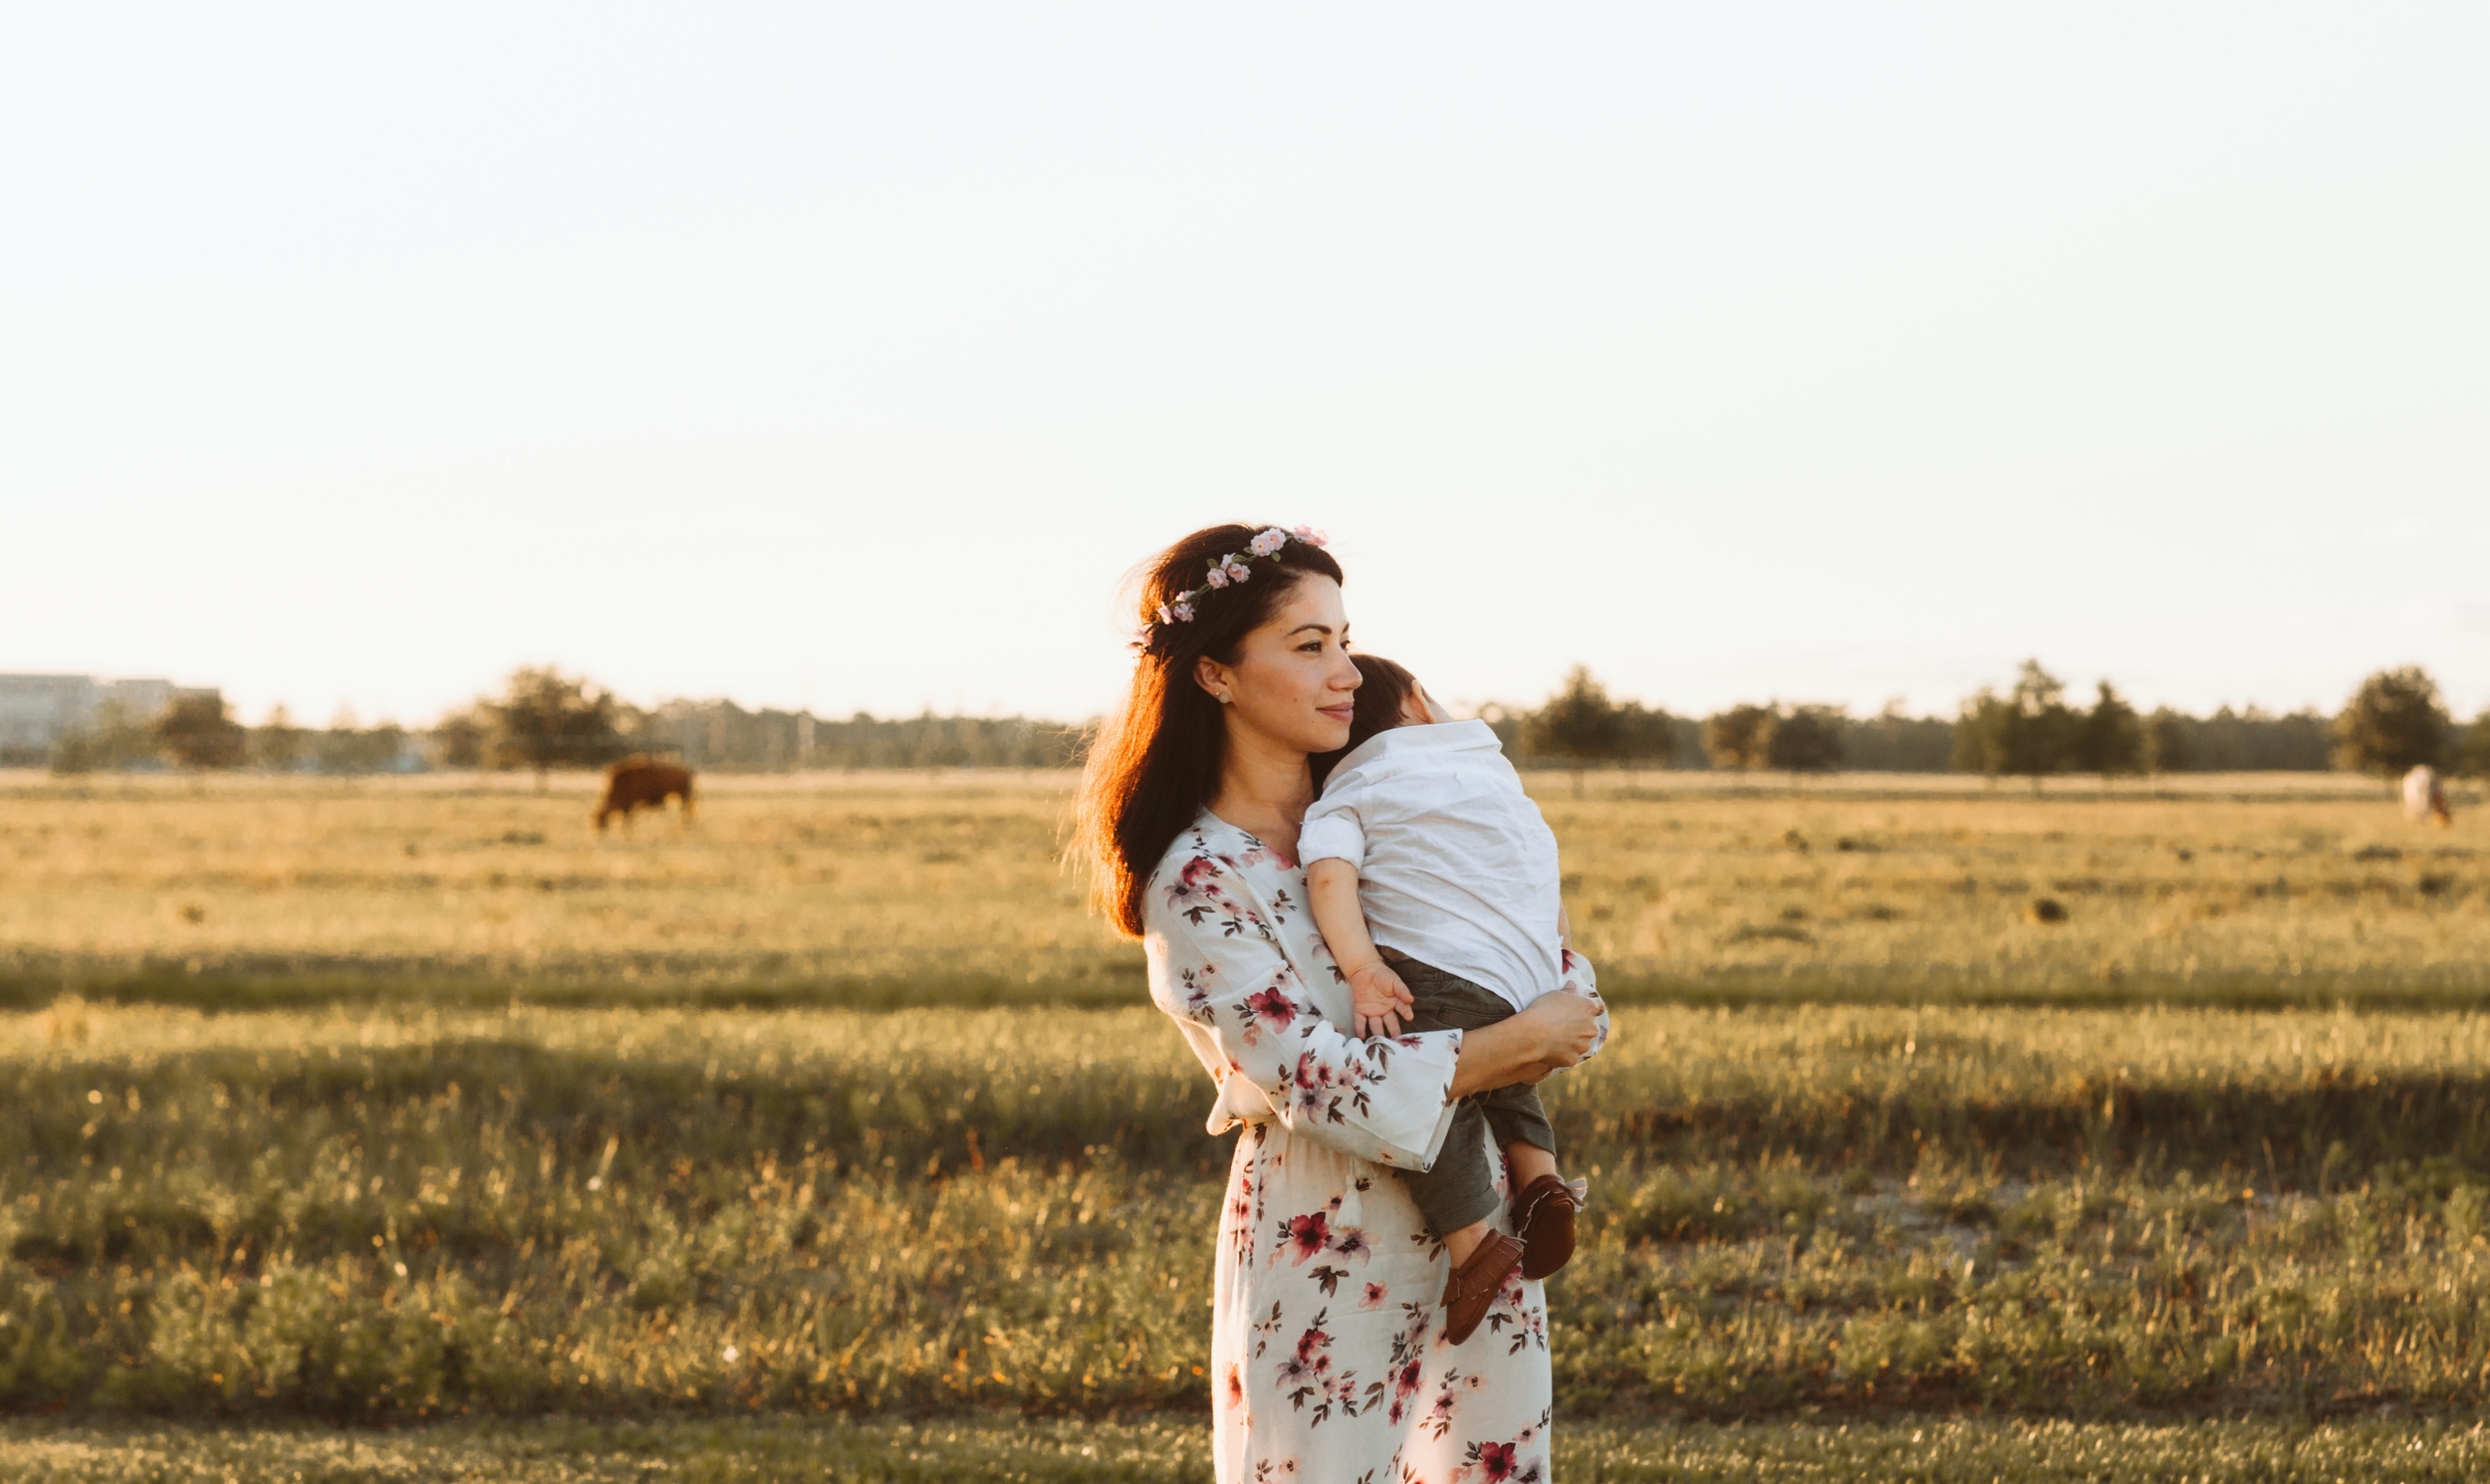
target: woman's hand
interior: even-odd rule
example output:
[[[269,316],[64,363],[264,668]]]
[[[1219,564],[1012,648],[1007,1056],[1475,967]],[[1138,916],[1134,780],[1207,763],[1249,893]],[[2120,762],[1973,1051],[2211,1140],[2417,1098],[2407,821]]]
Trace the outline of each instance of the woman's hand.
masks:
[[[1527,1029],[1531,1058],[1542,1077],[1555,1070],[1579,1065],[1591,1052],[1598,1040],[1599,1003],[1581,994],[1558,992],[1543,995],[1513,1019]]]
[[[1522,1012],[1463,1035],[1448,1096],[1456,1099],[1525,1081],[1534,1082],[1556,1070],[1580,1064],[1597,1044],[1600,1003],[1591,997],[1570,991],[1546,994]]]

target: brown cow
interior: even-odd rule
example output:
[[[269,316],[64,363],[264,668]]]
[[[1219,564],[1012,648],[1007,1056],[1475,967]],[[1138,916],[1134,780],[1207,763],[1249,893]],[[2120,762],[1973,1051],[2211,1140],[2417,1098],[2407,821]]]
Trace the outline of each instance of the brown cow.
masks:
[[[620,813],[628,827],[631,812],[643,806],[661,809],[668,797],[680,798],[683,821],[688,822],[692,812],[692,775],[684,767],[633,754],[610,766],[607,790],[594,815],[598,830],[605,831],[610,817]]]

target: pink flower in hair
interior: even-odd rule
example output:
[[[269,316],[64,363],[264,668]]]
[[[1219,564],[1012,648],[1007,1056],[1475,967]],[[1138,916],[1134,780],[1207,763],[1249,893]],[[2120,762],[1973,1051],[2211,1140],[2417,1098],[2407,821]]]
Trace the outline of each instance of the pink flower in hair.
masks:
[[[1156,607],[1157,621],[1162,624],[1174,621],[1168,605],[1162,604]]]
[[[1208,570],[1206,580],[1211,588],[1225,588],[1230,580],[1224,558],[1221,563],[1214,563]]]
[[[1328,545],[1327,537],[1305,525],[1300,525],[1294,529],[1294,537],[1303,544],[1320,549]]]
[[[1255,557],[1268,557],[1279,551],[1289,539],[1287,533],[1274,526],[1257,535],[1250,544],[1249,551]]]
[[[1177,621],[1188,622],[1192,621],[1194,618],[1194,611],[1189,601],[1179,600],[1172,605],[1172,611]]]
[[[1250,576],[1250,570],[1243,562],[1230,558],[1226,570],[1226,575],[1232,581],[1239,584],[1246,582]]]

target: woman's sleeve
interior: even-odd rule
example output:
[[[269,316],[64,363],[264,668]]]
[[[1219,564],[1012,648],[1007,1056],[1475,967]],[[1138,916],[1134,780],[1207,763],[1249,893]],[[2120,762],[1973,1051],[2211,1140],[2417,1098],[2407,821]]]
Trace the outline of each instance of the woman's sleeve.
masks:
[[[1323,1015],[1236,871],[1216,857],[1200,856],[1151,881],[1145,915],[1152,954],[1168,966],[1163,992],[1180,1000],[1163,1008],[1209,1030],[1225,1060],[1222,1107],[1237,1108],[1258,1101],[1291,1132],[1317,1139],[1353,1156],[1405,1168],[1427,1169],[1439,1150],[1454,1112],[1449,1098],[1462,1032],[1453,1029],[1363,1041],[1345,1034]],[[1238,1098],[1240,1077],[1261,1095],[1258,1100]]]
[[[1612,1028],[1608,1004],[1598,993],[1595,970],[1590,960],[1569,948],[1562,949],[1561,989],[1591,998],[1598,1008],[1596,1040],[1585,1054],[1586,1061],[1604,1049]]]

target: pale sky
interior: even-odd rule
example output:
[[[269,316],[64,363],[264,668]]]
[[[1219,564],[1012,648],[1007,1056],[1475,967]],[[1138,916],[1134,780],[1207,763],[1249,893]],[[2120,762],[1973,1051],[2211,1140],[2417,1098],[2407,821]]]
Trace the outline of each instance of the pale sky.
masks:
[[[1218,518],[1312,523],[1333,535],[1358,635],[1450,698],[1534,701],[1584,661],[1619,691],[1691,713],[1765,697],[1940,711],[2033,653],[2081,688],[2107,674],[2144,703],[2335,706],[2370,668],[2424,662],[2466,715],[2490,698],[2490,7],[2135,6],[13,6],[0,21],[0,669],[154,675],[223,686],[243,711],[425,721],[526,661],[584,670],[635,700],[709,694],[820,711],[1096,713],[1121,685],[1119,576],[1171,538]]]

